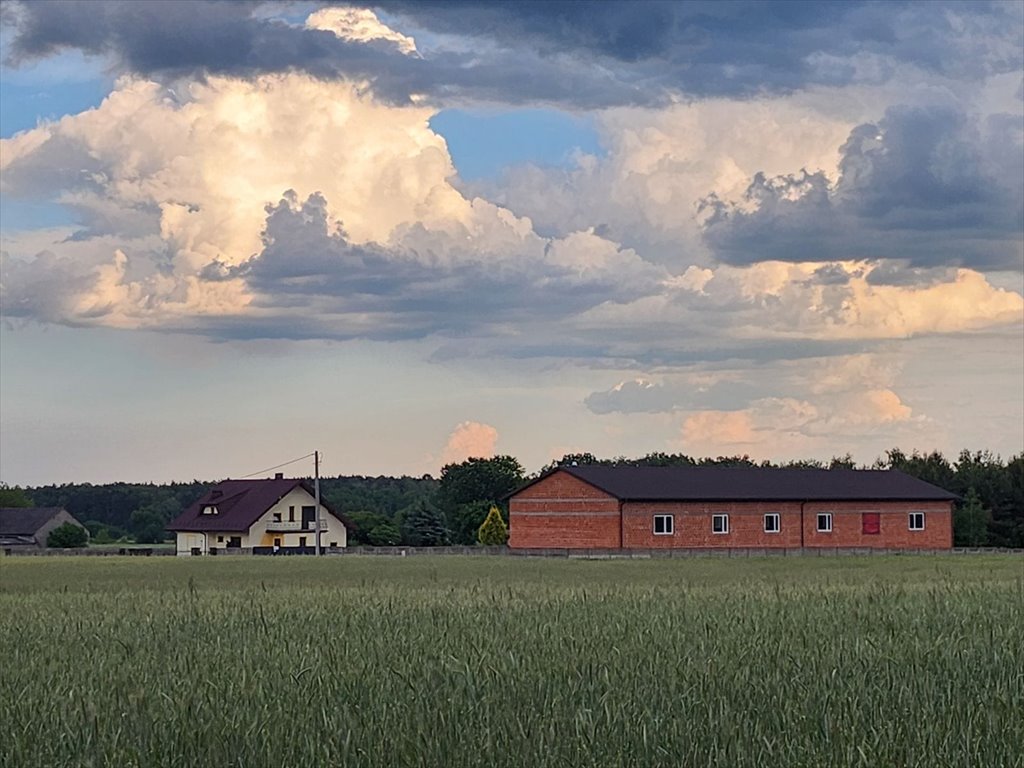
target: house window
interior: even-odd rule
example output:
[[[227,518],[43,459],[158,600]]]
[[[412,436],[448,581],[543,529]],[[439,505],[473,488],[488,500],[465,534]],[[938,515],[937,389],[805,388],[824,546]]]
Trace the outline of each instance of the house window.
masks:
[[[777,513],[764,514],[764,532],[769,533],[778,533],[780,530],[780,515]]]
[[[217,542],[220,543],[222,543],[224,539],[223,536],[218,536],[217,538]]]
[[[273,513],[273,521],[276,522],[281,522],[282,520],[281,513]]]
[[[908,525],[910,531],[922,531],[925,527],[925,514],[922,512],[911,512],[909,515]]]
[[[299,546],[302,547],[306,547],[307,545],[307,537],[303,536],[299,538]]]
[[[277,537],[276,536],[273,540],[273,546],[276,547],[280,547],[281,545],[281,538]]]
[[[654,515],[654,535],[672,535],[674,532],[674,515]]]
[[[231,548],[241,548],[241,537],[234,536],[229,538],[228,547]]]
[[[302,528],[311,529],[315,526],[316,508],[315,506],[302,506],[301,510],[302,522]]]
[[[207,505],[203,507],[202,514],[207,515],[216,515],[218,512],[216,505]]]
[[[714,534],[727,534],[729,531],[729,523],[727,514],[716,514],[712,516],[712,530]]]
[[[862,534],[867,535],[876,535],[880,534],[880,513],[874,512],[867,512],[862,514]]]
[[[289,506],[289,522],[294,522],[295,520],[295,507],[293,506]]]
[[[329,544],[330,549],[331,548],[337,548],[338,545],[337,542],[333,541]]]
[[[832,513],[819,513],[817,516],[817,532],[832,532]]]

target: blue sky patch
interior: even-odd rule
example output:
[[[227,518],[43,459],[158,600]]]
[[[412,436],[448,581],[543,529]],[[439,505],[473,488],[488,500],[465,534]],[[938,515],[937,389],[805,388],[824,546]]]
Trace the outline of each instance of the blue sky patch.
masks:
[[[430,120],[431,127],[446,139],[455,166],[464,181],[498,176],[507,167],[529,163],[544,166],[569,166],[577,149],[587,154],[604,155],[593,118],[552,109],[533,108],[509,110],[473,110],[453,109],[443,110]]]

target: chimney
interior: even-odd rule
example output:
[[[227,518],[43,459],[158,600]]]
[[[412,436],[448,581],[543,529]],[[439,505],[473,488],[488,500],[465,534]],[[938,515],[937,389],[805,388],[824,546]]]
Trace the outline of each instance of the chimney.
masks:
[[[284,478],[284,473],[282,472],[276,472],[274,478],[276,480],[283,480]]]

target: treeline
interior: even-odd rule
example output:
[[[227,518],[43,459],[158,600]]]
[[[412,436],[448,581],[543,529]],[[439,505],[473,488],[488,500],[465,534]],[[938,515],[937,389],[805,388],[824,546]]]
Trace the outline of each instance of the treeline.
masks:
[[[320,479],[323,500],[354,523],[349,543],[378,546],[406,545],[474,544],[491,507],[497,506],[507,521],[507,508],[502,499],[531,477],[513,456],[500,456],[489,459],[472,459],[443,467],[439,478],[339,476]],[[954,461],[937,452],[907,454],[895,448],[864,468],[900,470],[959,495],[954,514],[954,543],[959,546],[1024,547],[1024,453],[1006,461],[987,451],[962,451]],[[215,483],[194,481],[189,483],[151,484],[63,484],[21,489],[0,487],[0,506],[62,506],[89,528],[95,542],[112,541],[130,537],[139,542],[157,542],[169,537],[164,526]],[[756,462],[747,456],[700,458],[657,452],[638,458],[599,458],[590,453],[570,454],[542,469],[542,473],[565,463],[649,466],[745,466],[791,468],[849,469],[858,467],[849,455],[824,461]]]

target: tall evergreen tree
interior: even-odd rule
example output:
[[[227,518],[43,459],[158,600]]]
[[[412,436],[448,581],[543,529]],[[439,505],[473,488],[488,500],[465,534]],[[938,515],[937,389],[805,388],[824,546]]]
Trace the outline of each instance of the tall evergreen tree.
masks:
[[[500,512],[496,506],[491,506],[487,517],[479,529],[478,534],[478,542],[486,546],[500,546],[505,544],[508,539],[508,528]]]
[[[405,515],[402,527],[404,541],[412,546],[442,546],[449,543],[449,535],[444,519],[438,509],[433,505],[422,499]]]

